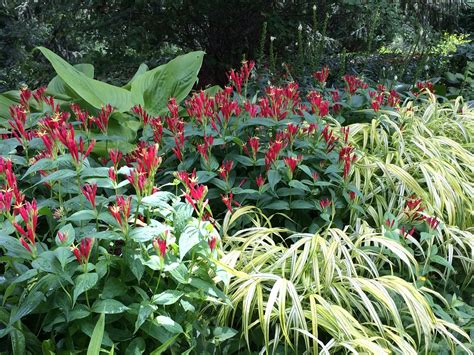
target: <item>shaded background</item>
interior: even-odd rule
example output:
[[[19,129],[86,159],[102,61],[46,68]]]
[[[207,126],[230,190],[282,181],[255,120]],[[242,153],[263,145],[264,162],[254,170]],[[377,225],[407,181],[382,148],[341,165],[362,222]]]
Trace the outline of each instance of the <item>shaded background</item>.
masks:
[[[53,75],[52,69],[34,48],[39,45],[48,47],[72,63],[88,62],[94,64],[96,78],[115,84],[125,84],[143,61],[151,68],[189,50],[202,49],[207,53],[200,76],[200,85],[226,83],[225,72],[232,67],[237,67],[243,58],[260,58],[260,67],[267,67],[273,58],[278,69],[283,62],[313,70],[322,63],[329,63],[342,52],[357,56],[364,54],[364,63],[368,63],[367,55],[380,53],[380,48],[386,48],[406,50],[416,45],[419,53],[423,53],[423,48],[434,45],[446,30],[450,33],[472,33],[473,11],[469,1],[357,0],[278,1],[260,0],[170,0],[154,1],[136,0],[56,1],[52,0],[10,1],[0,1],[0,91],[18,88],[23,83],[33,87],[46,83]],[[318,53],[316,60],[296,61],[298,50],[304,50],[304,58],[309,58],[307,47]],[[276,37],[271,50],[275,57],[269,58],[270,37]],[[306,47],[299,49],[298,38],[303,39]],[[302,28],[300,38],[297,30],[300,23]],[[357,59],[348,63],[357,65]],[[376,60],[374,66],[380,67]]]

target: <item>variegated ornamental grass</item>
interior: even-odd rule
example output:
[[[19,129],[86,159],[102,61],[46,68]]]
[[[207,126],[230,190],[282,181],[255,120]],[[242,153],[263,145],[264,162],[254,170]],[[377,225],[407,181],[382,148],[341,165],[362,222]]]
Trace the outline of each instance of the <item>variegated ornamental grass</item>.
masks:
[[[235,308],[223,307],[219,315],[220,322],[229,325],[242,327],[244,340],[253,348],[262,336],[265,346],[261,350],[270,353],[301,353],[304,349],[307,353],[366,352],[374,354],[393,353],[416,354],[424,350],[428,351],[435,339],[444,338],[451,349],[462,349],[469,352],[463,343],[469,342],[469,335],[461,328],[436,316],[426,297],[429,293],[443,298],[434,291],[422,285],[419,276],[421,266],[407,249],[398,242],[386,237],[363,222],[352,231],[330,228],[315,234],[290,234],[289,238],[295,241],[289,247],[280,234],[288,231],[275,228],[258,226],[238,231],[230,236],[225,234],[233,222],[229,218],[224,224],[225,255],[219,263],[235,276],[226,290]],[[245,215],[257,213],[250,206],[237,211],[235,215]],[[466,261],[471,257],[465,254]],[[472,269],[472,257],[469,263]]]

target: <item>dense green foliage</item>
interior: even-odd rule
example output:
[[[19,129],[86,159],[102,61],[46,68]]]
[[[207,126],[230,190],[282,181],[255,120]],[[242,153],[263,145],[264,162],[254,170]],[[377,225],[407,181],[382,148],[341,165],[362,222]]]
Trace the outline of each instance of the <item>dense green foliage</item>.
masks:
[[[283,1],[171,0],[149,1],[126,0],[98,1],[84,0],[69,2],[42,0],[3,0],[0,9],[0,91],[19,88],[22,83],[35,87],[45,84],[52,73],[48,65],[33,49],[37,46],[45,46],[60,54],[72,63],[94,63],[97,77],[110,83],[122,86],[142,62],[154,67],[185,51],[204,50],[207,54],[201,75],[200,85],[226,83],[225,73],[229,68],[238,66],[243,57],[258,59],[259,65],[272,67],[273,56],[277,70],[282,62],[290,63],[301,77],[302,66],[306,66],[308,72],[314,71],[321,63],[340,67],[346,64],[349,73],[365,71],[374,78],[378,78],[379,70],[385,66],[388,74],[410,82],[422,77],[419,72],[428,60],[431,77],[439,76],[446,69],[439,66],[439,60],[428,53],[442,41],[444,31],[451,33],[472,33],[472,8],[464,0],[431,2],[432,1],[347,0]],[[401,49],[408,52],[394,58],[390,55],[373,56],[380,48]],[[405,67],[409,64],[412,68],[405,74]]]
[[[95,79],[92,65],[71,65],[50,50],[39,48],[58,74],[44,88],[6,92],[0,95],[0,225],[1,271],[0,351],[19,353],[127,353],[245,353],[364,352],[369,353],[472,352],[474,244],[473,206],[474,178],[474,114],[460,97],[453,101],[435,93],[439,88],[428,80],[409,87],[389,80],[373,87],[357,76],[345,75],[339,88],[327,82],[338,75],[322,68],[301,88],[291,81],[258,89],[262,84],[253,80],[254,62],[248,62],[228,73],[229,85],[192,93],[205,53],[191,52],[153,69],[142,66],[128,83],[120,88]]]

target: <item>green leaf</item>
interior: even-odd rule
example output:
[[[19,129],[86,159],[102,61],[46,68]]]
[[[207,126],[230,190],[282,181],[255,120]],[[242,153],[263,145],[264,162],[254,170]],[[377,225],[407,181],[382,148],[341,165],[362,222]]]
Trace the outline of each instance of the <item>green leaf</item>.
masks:
[[[183,329],[180,324],[176,322],[172,319],[170,317],[164,316],[157,316],[156,319],[157,323],[162,326],[168,331],[173,334],[182,333],[183,333]]]
[[[193,87],[197,80],[197,76],[202,64],[204,52],[200,51],[196,51],[175,58],[168,63],[155,68],[140,75],[131,83],[131,91],[133,103],[142,105],[150,114],[158,114],[163,113],[170,98],[174,97],[178,103],[185,99]]]
[[[202,290],[206,295],[228,301],[228,299],[226,295],[214,285],[208,282],[198,278],[191,278],[190,280],[190,284],[198,289]]]
[[[296,201],[292,201],[290,206],[292,210],[293,209],[313,209],[315,208],[314,203],[308,202],[310,201],[300,200],[294,200]]]
[[[136,322],[135,323],[135,327],[134,334],[138,331],[141,326],[154,311],[156,311],[157,307],[152,305],[147,301],[143,301],[140,305]]]
[[[75,287],[73,293],[73,304],[75,303],[79,295],[80,295],[86,291],[94,287],[98,280],[98,275],[95,273],[85,273],[87,274],[82,274],[78,276],[75,280]]]
[[[98,313],[113,314],[122,313],[129,309],[125,305],[118,301],[113,299],[107,299],[105,300],[98,300],[93,304],[92,308],[92,312]]]
[[[60,181],[64,180],[68,178],[74,177],[76,176],[76,172],[72,170],[68,169],[63,169],[54,172],[44,177],[38,182],[33,186],[51,181]]]
[[[289,182],[289,186],[299,190],[301,190],[309,192],[310,190],[308,186],[297,180],[292,180]]]
[[[10,324],[13,324],[36,309],[39,304],[44,300],[44,296],[42,292],[37,291],[29,294],[26,298],[20,305],[16,312],[12,314],[10,320]]]
[[[264,206],[265,209],[280,210],[289,210],[290,208],[288,201],[278,200]]]
[[[200,184],[204,184],[211,180],[215,177],[217,176],[217,174],[213,172],[207,171],[197,171],[196,174],[197,179]]]
[[[281,180],[281,177],[278,171],[274,170],[269,170],[268,173],[268,180],[273,191],[278,182]]]
[[[156,295],[153,296],[151,301],[153,304],[160,305],[170,305],[176,303],[184,294],[184,292],[177,290],[168,290]]]
[[[88,347],[87,354],[88,355],[100,355],[101,346],[104,334],[105,324],[105,314],[101,313],[99,317],[98,321],[95,326],[91,337],[91,340]]]
[[[77,222],[81,222],[88,221],[92,220],[96,218],[96,212],[92,210],[82,210],[75,213],[69,217],[68,216],[67,221]]]
[[[58,75],[74,92],[77,96],[85,101],[92,106],[98,109],[107,104],[110,104],[119,111],[123,112],[129,110],[132,106],[131,95],[129,91],[97,80],[91,79],[57,55],[48,49],[43,47],[37,47],[50,62]]]
[[[189,225],[183,230],[179,238],[179,245],[180,259],[182,260],[187,253],[196,245],[199,244],[200,240],[199,231],[195,226]]]
[[[128,83],[123,86],[124,89],[130,90],[131,88],[131,84],[142,74],[143,74],[149,70],[149,66],[142,62],[136,72],[132,78]]]
[[[11,344],[12,348],[12,353],[15,354],[25,354],[26,352],[26,345],[24,333],[17,329],[13,329],[10,333]]]
[[[159,223],[160,224],[156,223],[158,224],[154,226],[149,226],[137,228],[133,229],[129,234],[130,238],[137,242],[145,242],[149,241],[158,236],[165,231],[165,230],[169,228],[163,224]]]
[[[70,99],[70,96],[75,94],[71,90],[57,74],[49,83],[47,89],[47,93],[57,98],[64,99]],[[81,72],[87,77],[92,79],[94,76],[94,69],[93,65],[89,64],[78,64],[73,66],[76,69]]]
[[[142,355],[145,351],[146,345],[144,339],[140,337],[138,337],[133,339],[127,347],[125,351],[125,354],[132,355]]]
[[[219,341],[221,342],[231,338],[235,336],[238,332],[237,330],[227,327],[218,327],[214,328],[214,338]]]
[[[23,179],[27,176],[40,170],[50,170],[56,167],[57,167],[57,162],[53,160],[45,158],[39,160],[29,167],[27,171],[25,173],[22,178]]]
[[[179,333],[170,338],[165,342],[149,354],[152,355],[159,355],[161,354],[168,349],[168,347],[174,343],[176,339],[179,335]]]

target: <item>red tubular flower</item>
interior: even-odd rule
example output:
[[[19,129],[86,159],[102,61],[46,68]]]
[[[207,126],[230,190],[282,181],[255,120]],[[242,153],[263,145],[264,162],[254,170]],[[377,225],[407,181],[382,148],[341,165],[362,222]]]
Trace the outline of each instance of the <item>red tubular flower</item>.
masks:
[[[86,237],[81,240],[79,248],[76,246],[72,246],[71,249],[73,252],[76,258],[80,264],[87,264],[89,259],[92,245],[93,245],[94,239],[89,237]]]
[[[321,134],[323,137],[326,143],[326,148],[328,153],[330,153],[336,146],[337,137],[335,137],[332,130],[330,130],[329,125],[326,125],[322,131]]]
[[[7,120],[12,129],[13,136],[17,139],[20,144],[22,144],[26,141],[30,141],[34,136],[33,132],[25,128],[27,118],[27,114],[25,110],[22,106],[18,105],[16,106],[11,106],[9,109],[11,119]]]
[[[215,247],[217,242],[217,238],[214,236],[212,237],[208,240],[208,244],[210,248],[211,252],[213,251]]]
[[[59,239],[61,243],[65,243],[67,241],[68,237],[67,233],[64,233],[60,231],[57,233],[58,239]]]
[[[141,105],[135,105],[132,109],[132,111],[138,115],[141,119],[143,121],[144,125],[146,125],[151,121],[152,117],[145,111]]]
[[[439,226],[440,222],[437,218],[433,216],[434,217],[430,217],[426,218],[426,222],[428,225],[430,229],[434,230]]]
[[[161,258],[164,258],[166,254],[167,245],[166,244],[166,239],[156,238],[155,238],[152,243],[154,248]]]
[[[351,201],[355,200],[356,196],[356,193],[353,191],[351,191],[348,193],[349,195],[350,200],[353,200]]]
[[[405,213],[409,219],[414,221],[419,220],[424,220],[425,218],[426,217],[422,215],[422,213],[424,209],[421,204],[422,204],[422,199],[420,198],[416,198],[416,196],[415,195],[411,195],[408,199],[406,203],[405,209]]]
[[[96,208],[96,203],[95,203],[97,188],[97,184],[86,184],[85,186],[80,189],[86,198],[91,204],[94,209]]]
[[[250,137],[248,140],[248,147],[249,145],[252,151],[252,155],[255,160],[259,147],[259,138],[257,137]]]
[[[149,121],[152,128],[154,137],[154,141],[157,143],[161,143],[161,142],[163,135],[163,123],[161,118],[160,117],[156,117],[154,118],[153,118]]]
[[[333,100],[333,104],[332,107],[335,113],[338,113],[342,107],[338,102],[339,102],[340,98],[339,91],[337,90],[333,90],[335,91],[331,91],[331,96]]]
[[[345,90],[349,92],[351,94],[349,95],[354,95],[356,91],[360,88],[366,89],[369,86],[357,77],[352,75],[346,75],[342,77],[344,78],[343,79],[346,83],[346,85]]]
[[[32,91],[27,88],[25,88],[20,90],[20,103],[21,105],[24,109],[29,111],[29,100],[30,100],[32,96]]]
[[[20,237],[19,240],[22,245],[28,252],[32,253],[32,250],[28,243],[25,241],[23,237]]]
[[[256,181],[258,187],[261,188],[265,183],[265,179],[261,174],[257,176]]]
[[[117,205],[111,205],[113,206],[109,206],[109,210],[111,214],[115,219],[120,226],[122,226],[121,210],[119,206]]]
[[[34,100],[35,99],[38,103],[42,101],[43,101],[45,92],[46,92],[47,87],[43,86],[39,88],[33,93]]]
[[[392,89],[392,91],[391,89],[387,98],[387,104],[391,107],[396,107],[400,102],[400,96],[396,91]]]
[[[297,156],[299,157],[284,157],[283,159],[288,168],[290,169],[291,173],[293,173],[296,168],[296,167],[301,160],[302,160],[302,156]]]
[[[93,121],[97,126],[102,133],[105,134],[107,133],[108,125],[110,116],[113,111],[113,107],[109,104],[106,105],[106,106],[102,108],[97,117],[93,119]]]
[[[255,62],[251,61],[244,61],[240,70],[240,72],[237,72],[232,69],[229,73],[228,75],[229,81],[235,88],[238,93],[241,94],[242,90],[242,85],[246,84],[249,78],[251,72],[255,64]]]
[[[36,226],[37,228],[38,213],[36,199],[31,202],[26,202],[21,205],[19,205],[15,208],[14,213],[19,213],[23,220],[26,225],[26,231],[22,226],[16,222],[13,222],[13,225],[19,234],[21,235],[20,240],[22,244],[28,251],[32,251],[31,247],[26,247],[25,245],[35,246]]]
[[[259,106],[254,104],[249,103],[251,102],[246,101],[244,104],[244,108],[245,110],[249,115],[252,118],[256,117],[258,113],[258,110]]]
[[[409,237],[407,236],[410,235],[408,236],[413,236],[414,230],[415,232],[415,227],[412,227],[410,231],[408,233],[406,232],[404,227],[402,226],[400,230],[400,234],[405,238]]]
[[[233,161],[223,161],[222,165],[221,166],[218,170],[219,171],[219,175],[225,180],[227,180],[231,169],[232,169],[233,165]]]
[[[123,155],[122,152],[117,149],[112,149],[108,151],[109,157],[113,164],[116,169],[119,164],[121,160]]]
[[[349,135],[350,129],[347,125],[346,127],[341,127],[341,134],[342,134],[344,138],[343,140],[346,145],[348,142]]]
[[[179,116],[179,107],[177,103],[175,98],[170,98],[168,102],[167,107],[171,115],[171,117],[176,118],[180,117]]]
[[[329,75],[329,68],[326,66],[320,70],[314,73],[313,72],[313,77],[321,84],[325,84]]]
[[[4,213],[5,212],[9,212],[11,208],[13,196],[13,190],[10,188],[0,192],[0,212]]]
[[[327,198],[320,200],[320,205],[321,209],[325,209],[331,205],[331,201]]]
[[[229,194],[223,195],[221,193],[221,197],[222,201],[230,212],[232,212],[232,206],[233,204],[237,206],[239,205],[238,202],[234,201],[233,200],[233,194],[231,191]]]
[[[87,111],[82,111],[79,105],[74,103],[70,106],[75,115],[77,120],[80,121],[85,131],[88,131],[92,122],[91,117]]]
[[[385,225],[390,228],[393,228],[395,221],[395,219],[392,220],[388,219],[386,220],[385,221]]]

